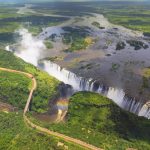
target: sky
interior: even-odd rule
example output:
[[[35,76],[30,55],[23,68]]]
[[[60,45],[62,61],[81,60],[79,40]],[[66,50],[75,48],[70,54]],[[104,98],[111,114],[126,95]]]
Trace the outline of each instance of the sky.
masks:
[[[57,1],[149,1],[147,0],[0,0],[0,2],[24,2],[29,1],[27,2],[38,1],[54,1],[52,2]]]
[[[145,0],[26,0],[29,1],[77,1],[75,2],[82,1],[147,1]]]
[[[84,1],[150,1],[150,0],[0,0],[0,2],[7,3],[7,2],[11,3],[20,2],[18,3],[25,2],[46,2],[44,1],[50,2],[63,1],[61,2],[66,1],[73,1],[77,2]]]

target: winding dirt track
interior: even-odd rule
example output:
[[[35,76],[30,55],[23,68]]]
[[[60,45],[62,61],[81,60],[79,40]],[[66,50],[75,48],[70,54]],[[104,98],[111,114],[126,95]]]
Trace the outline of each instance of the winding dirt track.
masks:
[[[35,128],[41,132],[57,137],[69,142],[80,145],[81,146],[87,149],[96,150],[103,150],[101,149],[96,147],[80,140],[67,136],[66,135],[51,131],[47,129],[34,124],[35,123],[33,123],[27,118],[26,114],[29,109],[29,107],[32,97],[33,93],[37,86],[37,83],[35,78],[32,74],[16,70],[6,69],[8,68],[1,68],[0,66],[0,70],[10,72],[21,74],[22,74],[31,79],[32,81],[32,87],[29,94],[24,110],[23,117],[26,123],[32,127],[33,128]]]

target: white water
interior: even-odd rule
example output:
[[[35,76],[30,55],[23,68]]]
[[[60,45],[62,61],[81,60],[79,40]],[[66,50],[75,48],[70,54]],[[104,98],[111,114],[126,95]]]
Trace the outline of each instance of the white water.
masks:
[[[111,99],[117,104],[121,107],[123,107],[123,103],[125,95],[125,92],[121,89],[117,89],[116,87],[116,89],[111,87],[110,86],[107,94],[107,97]]]
[[[144,116],[149,119],[150,119],[150,106],[146,104],[144,105],[143,106],[140,111],[138,115],[140,116]]]
[[[128,98],[123,90],[123,89],[116,88],[112,87],[106,87],[103,85],[99,84],[91,78],[89,79],[87,79],[80,77],[73,73],[69,71],[64,68],[62,68],[58,65],[49,61],[45,61],[43,62],[44,68],[44,70],[59,80],[67,84],[71,85],[76,92],[79,91],[89,91],[98,93],[103,95],[114,101],[117,105],[124,109],[136,114],[140,116],[144,116],[145,117],[150,118],[150,108],[148,107],[142,106],[144,105],[139,102],[138,102],[134,99]]]
[[[39,39],[43,39],[43,40],[49,37],[54,34],[56,34],[56,35],[61,37],[61,34],[66,32],[64,32],[64,31],[61,27],[53,26],[52,27],[48,27],[42,30],[44,31],[40,33],[38,37]],[[45,34],[46,33],[48,34]]]
[[[140,116],[144,116],[145,117],[150,118],[150,108],[140,103],[133,99],[127,97],[123,89],[121,89],[113,87],[107,87],[90,78],[91,79],[85,79],[87,78],[80,77],[73,73],[49,61],[43,61],[44,69],[47,72],[52,76],[63,82],[72,86],[75,92],[76,91],[90,91],[98,93],[103,95],[114,101],[118,106],[136,114]],[[40,55],[43,51],[45,48],[45,46],[42,40],[34,38],[26,29],[22,29],[18,31],[22,37],[22,38],[19,50],[18,50],[14,52],[17,56],[30,63],[38,67],[38,61],[40,57]],[[11,50],[10,46],[7,46],[6,49],[7,51],[11,51]]]
[[[84,84],[83,82],[84,78],[78,77],[73,73],[65,69],[60,67],[60,66],[49,61],[44,61],[44,70],[50,74],[51,75],[58,79],[60,81],[65,82],[63,83],[71,85],[74,89],[75,90],[77,91],[88,90],[88,86],[86,85],[88,81],[84,83],[86,84],[81,86],[80,84]]]

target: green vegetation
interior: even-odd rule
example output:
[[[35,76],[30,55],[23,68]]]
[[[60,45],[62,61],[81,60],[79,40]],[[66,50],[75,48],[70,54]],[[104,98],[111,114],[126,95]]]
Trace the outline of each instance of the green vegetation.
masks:
[[[143,76],[147,78],[150,78],[150,68],[147,68],[143,69]]]
[[[72,96],[70,100],[69,108],[66,122],[57,124],[50,124],[45,122],[41,122],[32,117],[32,113],[28,114],[33,121],[51,130],[60,132],[73,137],[78,138],[89,143],[108,150],[124,150],[128,148],[134,148],[140,150],[150,150],[150,121],[142,117],[138,117],[121,109],[108,99],[96,94],[85,92],[81,92]],[[104,14],[112,23],[121,25],[136,30],[143,31],[146,36],[150,36],[150,13],[149,6],[144,5],[135,5],[126,3],[123,5],[117,2],[115,5],[110,3],[108,4],[103,2],[105,5],[87,5],[88,7],[84,11],[83,6],[79,5],[77,7],[69,4],[65,5],[61,4],[60,10],[54,11],[55,6],[51,6],[46,4],[34,6],[35,11],[76,16],[79,15],[88,15],[85,12],[96,12]],[[82,148],[63,142],[65,141],[55,138],[49,137],[37,132],[35,129],[30,129],[25,126],[22,116],[22,113],[19,109],[19,112],[0,112],[0,149],[28,149],[35,150],[40,149],[44,150],[51,149],[57,150],[58,149],[63,149],[63,147],[59,148],[57,146],[59,140],[67,145],[70,150],[79,150]],[[33,66],[26,63],[9,52],[0,49],[0,67],[3,67],[20,70],[31,73],[35,76],[38,85],[33,97],[31,107],[31,112],[44,113],[49,109],[48,104],[52,97],[57,94],[57,89],[59,81],[51,77],[46,73],[39,70]],[[30,30],[28,31],[37,36],[42,30],[42,28],[62,23],[69,19],[66,17],[55,17],[39,15],[28,15],[30,14],[23,15],[17,14],[17,9],[14,7],[0,7],[0,45],[13,42],[18,35],[13,32],[22,25]],[[22,75],[0,71],[0,101],[3,101],[21,109],[25,106],[31,84],[30,80]],[[90,37],[89,28],[85,26],[86,27],[65,27],[64,30],[68,32],[64,35],[63,42],[71,47],[66,52],[71,52],[86,49],[93,41]],[[148,67],[147,69],[143,71],[143,88],[149,88],[149,80],[150,72]],[[142,41],[127,41],[127,43],[134,47],[137,50],[143,48],[149,48]],[[116,46],[116,50],[120,50],[125,47],[125,43],[119,42]],[[113,71],[117,71],[121,65],[117,64],[112,64],[111,69]],[[91,63],[81,67],[80,69],[90,69],[93,67]],[[48,49],[52,48],[51,42],[45,40],[45,44]],[[103,29],[98,22],[93,22],[92,24],[97,27]],[[45,58],[54,61],[60,59],[57,57],[53,57],[51,58]],[[71,10],[64,11],[66,7]]]
[[[134,50],[140,50],[142,48],[147,49],[148,47],[148,45],[147,45],[141,41],[129,40],[127,40],[127,42],[130,46],[134,47]]]
[[[98,22],[93,22],[92,25],[98,28],[100,28],[100,23]]]
[[[18,74],[14,73],[9,73],[4,71],[0,71],[0,101],[2,101],[6,103],[8,103],[19,108],[23,109],[26,103],[26,101],[28,97],[29,92],[31,84],[31,80],[23,75]]]
[[[143,78],[142,91],[143,89],[144,88],[149,88],[149,79],[145,77],[143,77]]]
[[[142,91],[143,89],[144,88],[148,88],[146,89],[150,88],[150,68],[144,68],[142,71],[143,82],[142,87]]]
[[[69,2],[66,6],[66,3],[61,3],[61,7],[60,8],[60,3],[58,2],[59,3],[55,2],[59,5],[51,5],[48,3],[42,3],[42,5],[37,4],[33,7],[31,8],[36,12],[42,14],[53,15],[68,16],[75,16],[79,17],[87,15],[88,16],[92,15],[87,12],[81,12],[85,10],[82,9],[81,11],[80,7],[80,3],[75,3],[77,4],[79,5],[74,5],[76,4],[74,3]],[[75,6],[77,8],[72,8]],[[78,17],[77,20],[78,22]]]
[[[63,57],[61,56],[55,56],[53,57],[47,57],[40,60],[39,63],[43,64],[42,63],[42,61],[45,60],[53,62],[61,60],[63,60]]]
[[[71,38],[70,34],[65,33],[63,36],[63,39],[62,40],[64,44],[70,44],[71,42]]]
[[[126,44],[123,42],[118,42],[116,46],[116,50],[121,50],[125,48]]]
[[[15,33],[0,33],[0,45],[6,44],[6,46],[8,42],[9,43],[13,44],[15,42],[16,38],[19,38],[19,34]]]
[[[5,6],[7,5],[1,5],[0,8],[0,45],[3,49],[7,44],[12,43],[13,43],[20,37],[18,37],[19,35],[14,32],[21,27],[25,27],[26,28],[35,36],[42,32],[42,28],[46,27],[51,26],[57,25],[69,19],[66,17],[61,17],[43,16],[42,14],[36,15],[38,14],[31,14],[27,13],[25,14],[21,14],[17,13],[18,9],[16,8],[19,6],[15,5],[11,5]]]
[[[20,25],[19,23],[12,21],[10,22],[6,19],[9,18],[15,18],[20,16],[21,15],[17,14],[17,9],[14,7],[9,6],[5,7],[6,6],[0,6],[0,33],[11,33],[15,31]],[[7,21],[2,21],[5,20]]]
[[[71,44],[71,47],[68,49],[64,51],[68,52],[79,51],[80,50],[87,49],[85,48],[89,45],[85,42],[85,39],[81,38],[80,39],[76,38]]]
[[[0,29],[0,33],[12,33],[13,32],[20,27],[19,23],[13,22],[2,22],[4,23],[0,23],[0,27],[1,27]]]
[[[60,132],[73,137],[78,138],[89,143],[97,146],[106,150],[124,150],[128,148],[134,148],[140,150],[150,150],[150,121],[142,117],[138,117],[121,109],[112,102],[106,98],[97,94],[86,92],[82,92],[74,95],[70,100],[69,109],[67,117],[67,121],[64,123],[54,124],[50,124],[45,122],[41,122],[32,118],[33,121],[39,124],[52,130]]]
[[[19,36],[15,33],[13,32],[20,27],[20,24],[17,22],[13,21],[9,21],[6,19],[11,18],[19,17],[21,15],[17,14],[17,9],[15,7],[7,6],[8,7],[4,6],[0,6],[0,45],[1,47],[5,47],[5,44],[14,42],[14,41],[16,37],[17,36]]]
[[[39,149],[46,150],[62,150],[66,148],[74,150],[81,150],[85,149],[79,146],[69,143],[67,143],[61,139],[49,136],[39,133],[34,129],[28,128],[24,122],[23,117],[22,110],[25,106],[31,86],[31,80],[23,75],[2,71],[0,71],[0,101],[10,104],[18,108],[19,112],[6,112],[0,109],[0,119],[1,117],[0,126],[0,149],[13,149],[11,150],[20,149],[24,149],[35,150]],[[36,79],[37,79],[38,87],[34,95],[31,109],[38,112],[46,111],[48,106],[48,102],[52,95],[56,93],[56,89],[55,89],[59,82],[45,73],[38,70],[33,66],[26,63],[20,59],[14,56],[12,53],[0,50],[0,67],[4,67],[26,71],[35,75]],[[6,62],[6,58],[10,60]],[[59,144],[63,146],[58,146]]]
[[[89,63],[85,65],[83,65],[78,69],[87,69],[87,70],[91,69],[97,65],[95,63],[93,67],[93,64]]]
[[[143,35],[149,37],[150,37],[150,33],[148,32],[144,32]]]
[[[71,27],[67,26],[69,27],[63,27],[63,30],[67,32],[68,33],[63,34],[63,40],[64,44],[68,44],[66,45],[70,44],[70,48],[64,51],[66,52],[70,52],[82,50],[86,49],[90,44],[92,44],[93,41],[92,38],[89,37],[90,35],[88,30],[89,28],[85,26],[85,27],[83,26],[82,28],[81,26]]]
[[[31,109],[37,112],[46,112],[48,108],[48,103],[51,98],[57,93],[57,87],[59,83],[59,81],[58,81],[52,77],[51,77],[46,73],[39,70],[33,66],[24,62],[24,61],[16,57],[11,53],[3,50],[0,50],[0,66],[12,69],[15,69],[23,71],[28,72],[34,75],[37,80],[37,83],[38,85],[33,97]],[[22,94],[24,93],[23,97],[27,96],[26,95],[27,90],[23,89],[18,87],[17,89],[20,91],[15,91],[15,93],[19,95],[18,93]],[[1,87],[1,88],[6,90],[7,89],[5,88],[9,86],[9,82],[8,82],[2,85],[6,87]],[[7,99],[11,99],[11,95],[7,95]],[[15,104],[17,105],[17,100]],[[11,100],[11,102],[13,101],[15,100]],[[25,92],[21,91],[24,90]],[[21,78],[17,79],[20,80],[20,79]],[[7,84],[8,83],[8,85],[4,85]],[[11,91],[8,93],[9,94]],[[10,61],[7,61],[8,60]],[[18,98],[19,100],[19,97]]]
[[[38,24],[30,23],[31,25],[26,24],[22,25],[30,31],[28,32],[31,32],[33,36],[36,36],[41,33],[43,28],[54,26],[56,26],[66,21],[68,19],[62,18],[63,19],[57,18],[54,19],[54,20],[47,22],[44,24],[41,19],[41,22]],[[43,17],[42,15],[41,18]]]
[[[44,43],[47,49],[52,49],[53,47],[52,43],[48,40],[45,40]]]
[[[107,3],[104,2],[94,5],[93,10],[94,11],[98,13],[100,13],[104,14],[105,17],[108,18],[109,21],[115,24],[121,25],[128,28],[135,30],[138,30],[146,33],[146,35],[149,35],[150,31],[150,25],[149,27],[150,21],[150,13],[149,6],[150,8],[150,3],[146,2],[111,2]],[[96,8],[98,9],[95,9]]]
[[[12,150],[16,150],[20,149],[25,150],[48,150],[63,150],[65,146],[66,147],[69,149],[74,150],[83,150],[83,149],[77,146],[70,143],[67,143],[60,139],[53,137],[44,135],[44,134],[39,133],[34,129],[32,129],[28,128],[24,122],[21,112],[9,112],[8,114],[1,112],[0,113],[0,119],[1,117],[0,126],[0,132],[1,130],[0,137],[0,149],[3,150],[9,149]],[[59,142],[65,144],[62,146],[58,146],[58,144]]]
[[[112,63],[111,71],[112,70],[113,71],[117,71],[120,67],[120,65],[118,64]]]
[[[42,27],[38,26],[28,26],[30,27],[26,27],[30,33],[32,33],[33,36],[36,36],[42,32]]]
[[[65,17],[61,17],[45,16],[32,15],[28,16],[25,15],[16,17],[8,18],[4,18],[0,19],[0,23],[4,22],[8,22],[12,23],[10,22],[25,23],[27,25],[39,26],[40,25],[48,26],[51,22],[56,23],[60,23],[60,22],[68,20],[69,19]]]

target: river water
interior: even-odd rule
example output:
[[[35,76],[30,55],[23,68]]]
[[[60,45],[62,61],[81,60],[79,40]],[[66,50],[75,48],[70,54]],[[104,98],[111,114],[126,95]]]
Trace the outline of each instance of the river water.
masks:
[[[43,32],[38,35],[37,37],[33,37],[31,33],[29,33],[27,29],[21,29],[17,31],[23,39],[14,46],[12,45],[6,47],[6,50],[15,52],[13,53],[27,62],[32,64],[36,66],[36,67],[40,67],[54,77],[63,82],[72,86],[75,92],[80,91],[91,91],[102,94],[107,97],[113,100],[116,104],[125,109],[138,115],[143,116],[150,118],[150,108],[143,104],[148,103],[150,94],[148,89],[144,89],[143,93],[140,93],[140,87],[142,87],[143,82],[142,77],[140,73],[142,69],[150,66],[150,44],[149,40],[145,39],[142,33],[130,30],[125,28],[121,26],[111,24],[103,15],[99,14],[92,14],[89,16],[75,17],[71,17],[69,21],[67,21],[57,26],[43,28]],[[88,36],[94,39],[95,42],[84,50],[70,53],[65,53],[63,50],[68,48],[70,45],[66,45],[62,42],[63,34],[69,31],[64,31],[64,27],[69,27],[73,28],[77,28],[82,27],[87,28]],[[149,47],[147,49],[142,48],[136,52],[132,46],[130,46],[126,41],[129,40],[136,40],[141,41]],[[54,41],[52,41],[53,44],[53,48],[49,50],[46,48],[43,41],[48,38],[55,33],[56,36]],[[122,50],[116,52],[116,44],[121,41],[126,42],[126,47]],[[54,62],[43,60],[47,57],[62,57]],[[100,29],[92,25],[93,21],[99,22],[105,29]],[[113,69],[114,65],[117,69]],[[88,65],[91,68],[87,68]]]

